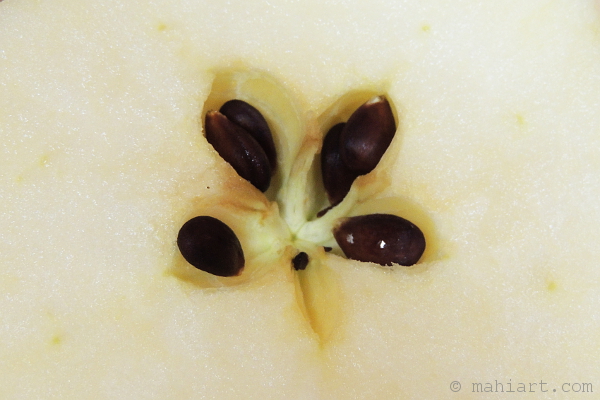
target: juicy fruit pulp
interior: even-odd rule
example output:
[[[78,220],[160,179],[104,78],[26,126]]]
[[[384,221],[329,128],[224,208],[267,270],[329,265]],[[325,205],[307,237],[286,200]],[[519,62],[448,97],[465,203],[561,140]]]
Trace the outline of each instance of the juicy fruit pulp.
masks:
[[[596,382],[599,354],[598,288],[600,284],[599,205],[600,53],[597,2],[584,0],[482,2],[478,1],[326,2],[319,3],[167,1],[151,3],[5,0],[0,3],[0,219],[0,304],[2,311],[0,358],[0,398],[80,398],[84,392],[99,398],[322,398],[442,399],[480,396],[470,392],[471,382],[547,382],[549,391],[532,397],[573,399],[560,388],[564,381]],[[229,71],[261,71],[278,84],[245,75],[242,91],[289,140],[278,144],[287,159],[293,159],[302,147],[319,147],[328,128],[346,121],[359,105],[380,92],[390,96],[401,133],[382,158],[383,167],[358,178],[342,202],[317,221],[380,212],[406,216],[430,238],[422,263],[412,268],[371,268],[312,248],[318,267],[295,272],[288,261],[300,250],[284,245],[293,234],[272,216],[284,215],[301,237],[313,237],[322,231],[304,224],[330,203],[316,183],[297,189],[282,182],[310,162],[318,173],[319,157],[279,166],[265,195],[241,180],[211,149],[200,130],[201,116],[240,95]],[[233,278],[205,277],[187,269],[176,248],[176,231],[199,210],[236,228],[247,256],[244,273]],[[273,205],[275,194],[297,200]],[[284,264],[265,257],[271,247]],[[453,380],[463,383],[460,393],[450,392]],[[304,175],[305,180],[318,183],[317,173]],[[330,332],[323,341],[314,331]]]

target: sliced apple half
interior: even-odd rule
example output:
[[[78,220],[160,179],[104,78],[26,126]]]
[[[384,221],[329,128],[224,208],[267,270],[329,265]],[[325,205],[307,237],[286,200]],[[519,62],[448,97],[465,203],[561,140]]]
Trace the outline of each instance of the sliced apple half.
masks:
[[[199,398],[386,399],[505,398],[506,392],[484,393],[485,388],[526,388],[535,398],[592,398],[599,387],[600,213],[600,82],[599,9],[596,1],[462,2],[420,1],[331,3],[166,1],[149,3],[5,0],[0,3],[0,309],[0,397],[4,399],[70,398],[193,399]],[[360,104],[381,93],[391,100],[397,124],[396,136],[376,169],[356,180],[343,202],[320,218],[316,214],[329,204],[318,169],[322,138],[334,124],[345,121]],[[270,123],[281,163],[264,195],[238,176],[203,137],[205,113],[234,97],[253,103]],[[335,245],[329,230],[340,218],[384,212],[402,216],[422,228],[428,248],[416,266],[385,266],[349,260],[337,249],[327,253],[323,247]],[[180,227],[195,215],[210,215],[228,224],[240,240],[247,261],[242,275],[229,278],[213,276],[187,265],[175,244]],[[300,250],[311,258],[306,270],[294,271],[291,261]]]

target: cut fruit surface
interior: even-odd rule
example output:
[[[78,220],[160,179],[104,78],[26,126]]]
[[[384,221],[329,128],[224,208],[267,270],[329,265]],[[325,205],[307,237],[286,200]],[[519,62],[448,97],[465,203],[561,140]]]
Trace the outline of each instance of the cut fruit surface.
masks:
[[[585,388],[590,399],[599,387],[600,226],[600,12],[596,0],[478,2],[429,0],[394,2],[217,2],[168,0],[152,3],[5,0],[0,3],[0,308],[2,312],[0,356],[0,399],[201,399],[400,399],[503,398],[510,394],[477,392],[477,383],[547,383],[532,387],[535,398],[574,399],[572,388]],[[356,178],[341,202],[318,219],[317,213],[330,205],[321,174],[321,146],[328,129],[347,120],[360,105],[381,94],[388,100],[398,129],[375,170]],[[204,136],[204,116],[232,99],[247,101],[263,115],[272,132],[278,163],[263,194],[220,158]],[[379,213],[393,214],[408,219],[422,230],[428,245],[417,265],[388,267],[345,259],[330,230],[343,218]],[[218,277],[190,266],[177,249],[177,234],[186,221],[200,215],[217,218],[236,232],[246,263],[239,276]],[[296,272],[292,261],[303,251],[310,261]]]

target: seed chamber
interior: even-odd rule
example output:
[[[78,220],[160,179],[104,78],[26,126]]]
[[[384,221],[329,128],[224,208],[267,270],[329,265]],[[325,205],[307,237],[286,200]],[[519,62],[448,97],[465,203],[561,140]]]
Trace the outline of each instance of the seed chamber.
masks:
[[[235,232],[242,246],[247,263],[240,276],[228,278],[216,277],[194,268],[178,254],[171,273],[196,287],[209,288],[223,288],[247,284],[257,284],[266,279],[284,279],[294,282],[299,308],[321,340],[325,342],[343,317],[343,296],[337,285],[339,271],[330,266],[331,257],[345,257],[333,236],[333,229],[341,218],[372,213],[387,213],[400,216],[419,226],[425,237],[428,246],[418,265],[434,260],[437,253],[433,223],[426,213],[409,199],[397,196],[391,188],[388,168],[394,164],[401,140],[402,123],[393,100],[388,97],[398,128],[394,139],[374,170],[357,178],[348,193],[341,202],[319,217],[319,213],[330,206],[321,174],[320,152],[324,136],[332,126],[340,122],[346,122],[355,110],[370,99],[385,92],[385,87],[378,90],[356,90],[341,95],[325,110],[313,110],[295,100],[284,86],[267,74],[252,70],[216,70],[210,93],[204,104],[199,120],[203,129],[198,139],[210,147],[204,136],[204,118],[209,110],[217,110],[227,101],[235,99],[247,102],[259,111],[269,124],[277,152],[278,164],[267,191],[263,194],[249,182],[240,177],[228,163],[213,152],[215,168],[223,177],[221,185],[216,191],[217,195],[197,198],[184,215],[180,225],[197,215],[208,215],[222,220]],[[308,254],[309,262],[304,270],[295,270],[292,261],[300,251]]]

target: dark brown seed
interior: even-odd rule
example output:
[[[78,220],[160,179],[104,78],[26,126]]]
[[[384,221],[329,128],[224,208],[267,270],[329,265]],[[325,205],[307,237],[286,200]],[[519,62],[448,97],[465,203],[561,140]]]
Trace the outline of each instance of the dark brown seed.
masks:
[[[335,205],[342,201],[351,188],[352,184],[359,174],[347,167],[341,158],[340,151],[340,137],[343,129],[346,124],[340,123],[331,128],[325,137],[321,152],[321,167],[323,182],[326,191],[331,204]]]
[[[307,267],[309,260],[308,254],[304,252],[300,252],[293,258],[292,263],[295,270],[303,270]]]
[[[230,120],[244,129],[261,145],[269,161],[272,173],[275,171],[277,164],[276,152],[272,134],[267,122],[261,113],[253,106],[241,100],[229,100],[218,110]]]
[[[355,260],[375,263],[388,266],[394,263],[407,266],[417,263],[424,251],[426,246],[424,236],[420,229],[410,222],[398,216],[387,214],[372,214],[344,219],[334,230],[334,237],[347,257]]]
[[[183,225],[178,234],[177,243],[182,255],[190,264],[199,269],[215,275],[227,277],[239,275],[243,270],[245,262],[243,251],[240,242],[232,229],[218,219],[208,216],[199,216],[190,220]]]
[[[327,207],[324,209],[320,211],[316,214],[317,218],[319,218],[323,216],[333,208],[334,208],[335,205],[330,205],[332,206]]]
[[[347,167],[361,175],[369,173],[374,169],[389,146],[395,134],[396,126],[393,114],[388,101],[382,96],[377,96],[367,102],[357,109],[350,117],[341,134],[341,146],[340,151],[342,159]]]
[[[210,111],[206,114],[205,129],[206,139],[212,145],[222,158],[230,164],[241,177],[249,181],[250,183],[263,192],[267,190],[270,184],[271,174],[271,168],[267,157],[264,151],[258,142],[243,128],[227,119],[224,115],[217,111]]]

